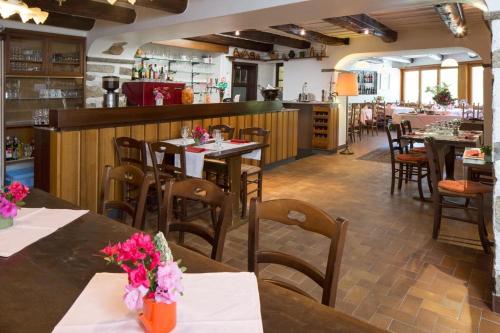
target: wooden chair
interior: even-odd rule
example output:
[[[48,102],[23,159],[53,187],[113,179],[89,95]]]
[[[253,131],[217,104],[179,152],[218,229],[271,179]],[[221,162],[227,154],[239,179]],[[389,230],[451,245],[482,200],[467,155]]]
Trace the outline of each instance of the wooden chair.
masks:
[[[365,126],[367,134],[371,132],[371,134],[373,137],[375,132],[378,137],[378,116],[376,106],[376,104],[368,104],[370,103],[366,104],[371,110],[371,119],[367,120]]]
[[[133,165],[139,168],[144,171],[146,170],[147,155],[144,141],[140,141],[129,137],[119,137],[113,139],[114,146],[117,159],[119,165]]]
[[[190,233],[200,237],[207,241],[212,247],[210,258],[221,262],[227,229],[232,221],[232,196],[224,192],[216,185],[208,181],[200,179],[187,179],[189,180],[178,181],[170,180],[167,184],[163,204],[161,220],[162,224],[160,228],[166,235],[170,232]],[[216,219],[212,221],[212,225],[207,226],[181,220],[177,219],[173,211],[175,203],[179,199],[198,201],[210,207],[212,214]],[[182,246],[189,248],[197,252],[202,253],[201,251],[186,245],[181,242]]]
[[[178,180],[182,180],[186,179],[186,165],[185,148],[164,142],[156,142],[154,143],[148,143],[149,152],[151,157],[153,171],[155,182],[155,188],[157,193],[158,203],[158,229],[161,222],[162,211],[161,213],[163,198],[163,193],[166,182],[167,184],[171,179]],[[175,164],[175,155],[179,155],[180,164],[179,168]],[[185,204],[182,204],[182,210],[185,217],[186,211]]]
[[[382,127],[383,128],[389,124],[389,120],[393,117],[388,116],[386,112],[386,103],[384,102],[382,103],[378,103],[374,105],[376,112],[377,125]]]
[[[263,191],[263,168],[265,164],[265,152],[266,148],[263,148],[261,154],[261,159],[254,165],[242,163],[241,172],[241,193],[240,197],[242,204],[242,209],[241,216],[245,218],[247,210],[248,198],[249,194],[257,193],[257,197],[261,199]],[[268,144],[270,136],[270,131],[262,128],[247,128],[239,130],[239,139],[246,139],[257,142]],[[248,187],[253,184],[256,184],[256,189],[249,191]]]
[[[262,202],[256,198],[252,198],[250,206],[248,254],[248,270],[259,276],[259,264],[262,263],[282,265],[296,270],[306,275],[323,288],[321,303],[328,306],[334,307],[336,298],[340,269],[347,229],[348,221],[340,218],[332,219],[328,214],[308,203],[297,200],[284,199]],[[259,242],[259,226],[261,220],[268,220],[282,224],[298,226],[302,230],[322,235],[331,240],[327,262],[326,273],[322,272],[312,265],[301,259],[282,252],[261,250]],[[293,285],[283,281],[271,279],[270,282],[312,298],[310,295]]]
[[[360,121],[361,108],[361,104],[357,103],[353,103],[352,105],[351,103],[351,109],[349,125],[349,135],[351,138],[351,142],[356,142],[356,134],[359,138],[360,141],[361,139],[362,131],[362,127]]]
[[[430,180],[428,176],[427,168],[428,168],[427,158],[425,154],[413,153],[405,153],[404,148],[401,144],[401,128],[400,124],[392,124],[396,128],[397,136],[396,140],[393,138],[389,126],[386,127],[386,132],[388,139],[391,157],[391,195],[394,195],[395,184],[396,178],[398,181],[398,190],[401,190],[403,181],[407,182],[410,181],[416,181],[418,184],[419,197],[423,202],[425,200],[423,190],[422,182],[424,178],[427,178],[429,188],[432,192],[432,188]],[[417,179],[413,180],[414,171],[415,167],[417,171]]]
[[[435,189],[432,194],[434,209],[434,217],[433,238],[437,239],[439,235],[442,218],[445,218],[478,225],[478,231],[481,244],[485,253],[491,253],[491,243],[488,239],[488,235],[484,221],[484,196],[493,191],[493,187],[469,180],[442,180],[442,172],[435,142],[433,138],[426,138],[425,143],[429,165],[430,178]],[[477,202],[477,220],[470,220],[453,216],[443,215],[443,208],[454,209],[463,209],[466,211],[471,209],[468,204],[471,199]],[[465,205],[461,205],[445,200],[448,198],[461,198],[465,199]]]
[[[98,213],[105,215],[111,210],[119,210],[122,214],[122,222],[126,224],[126,215],[131,216],[133,228],[144,230],[145,207],[148,190],[150,185],[153,181],[151,175],[146,174],[140,169],[132,165],[125,165],[116,167],[106,166],[104,172],[102,182]],[[136,197],[131,197],[127,196],[133,192],[131,191],[125,191],[128,195],[124,196],[121,200],[115,200],[111,198],[112,188],[113,183],[119,183],[125,188],[130,187],[136,189]]]
[[[222,124],[220,125],[210,125],[208,131],[209,134],[212,135],[213,131],[218,129],[219,130],[220,130],[225,140],[230,140],[234,138],[235,129],[234,128],[227,125]]]

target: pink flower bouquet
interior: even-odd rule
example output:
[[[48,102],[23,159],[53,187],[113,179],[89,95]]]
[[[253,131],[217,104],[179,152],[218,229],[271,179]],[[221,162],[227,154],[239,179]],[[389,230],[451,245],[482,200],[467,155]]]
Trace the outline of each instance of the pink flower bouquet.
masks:
[[[128,284],[125,288],[124,302],[130,310],[142,310],[145,301],[153,301],[156,303],[171,304],[176,302],[183,291],[182,281],[182,274],[185,268],[179,268],[179,262],[174,261],[170,250],[163,234],[160,232],[153,239],[150,235],[142,233],[136,233],[126,241],[105,247],[101,252],[105,255],[105,260],[110,263],[120,266],[128,275]]]
[[[24,200],[29,193],[29,188],[21,183],[19,182],[12,182],[11,184],[0,191],[0,221],[0,229],[12,226],[13,222],[12,223],[13,218],[17,216],[19,208],[25,206]]]
[[[193,139],[194,139],[196,144],[204,144],[208,141],[210,136],[206,130],[199,126],[196,126],[192,133]]]

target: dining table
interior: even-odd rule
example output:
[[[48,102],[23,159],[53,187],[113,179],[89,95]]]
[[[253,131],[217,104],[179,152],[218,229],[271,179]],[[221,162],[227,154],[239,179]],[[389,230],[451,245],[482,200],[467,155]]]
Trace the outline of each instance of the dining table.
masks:
[[[460,149],[464,149],[467,147],[480,147],[482,143],[483,131],[458,131],[458,134],[454,134],[450,131],[439,131],[435,130],[431,131],[426,131],[418,130],[401,136],[402,146],[415,142],[423,143],[426,137],[430,137],[434,138],[438,151],[439,157],[441,164],[444,164],[446,172],[446,179],[454,180],[456,153],[457,148]]]
[[[425,129],[425,127],[431,124],[439,122],[448,121],[458,120],[462,119],[462,113],[461,109],[457,110],[453,110],[444,112],[438,112],[430,114],[428,113],[420,113],[414,112],[402,113],[394,112],[392,116],[392,122],[395,124],[399,124],[405,121],[411,121],[412,128],[419,129]]]
[[[123,241],[138,231],[130,226],[112,220],[104,216],[89,212],[44,238],[39,240],[8,258],[0,258],[0,333],[38,333],[51,332],[69,309],[95,274],[102,272],[119,272],[118,268],[106,263],[99,251],[110,243]],[[294,292],[263,280],[258,279],[258,286],[264,332],[384,332],[383,330]],[[176,259],[182,259],[183,266],[187,267],[189,273],[226,272],[236,272],[236,269],[203,256],[180,246],[170,243],[173,254]],[[26,201],[28,207],[45,207],[51,209],[79,209],[75,206],[38,189],[33,189]]]

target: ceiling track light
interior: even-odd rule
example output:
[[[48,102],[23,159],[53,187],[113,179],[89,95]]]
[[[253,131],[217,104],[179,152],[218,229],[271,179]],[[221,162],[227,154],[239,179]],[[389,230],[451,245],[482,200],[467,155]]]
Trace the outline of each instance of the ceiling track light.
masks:
[[[47,20],[49,13],[41,10],[39,7],[31,8],[21,0],[0,0],[0,14],[1,18],[6,19],[13,15],[18,14],[20,17],[23,23],[27,23],[29,20],[33,20],[37,24],[43,24]]]
[[[240,36],[240,31],[238,30],[236,30],[234,34],[236,35],[234,36]]]
[[[302,28],[300,31],[300,35],[303,36],[307,35],[306,34],[306,30]]]

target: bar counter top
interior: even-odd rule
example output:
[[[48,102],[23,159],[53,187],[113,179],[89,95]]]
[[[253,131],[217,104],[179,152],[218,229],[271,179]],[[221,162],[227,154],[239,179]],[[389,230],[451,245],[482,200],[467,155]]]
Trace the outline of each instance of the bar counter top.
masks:
[[[90,108],[55,110],[50,110],[49,120],[49,124],[48,128],[58,131],[82,129],[103,128],[113,126],[135,125],[173,121],[177,121],[247,115],[256,115],[270,112],[289,111],[295,110],[284,108],[282,101],[249,101],[251,102],[223,103],[180,105],[154,106],[132,107],[102,108]]]

